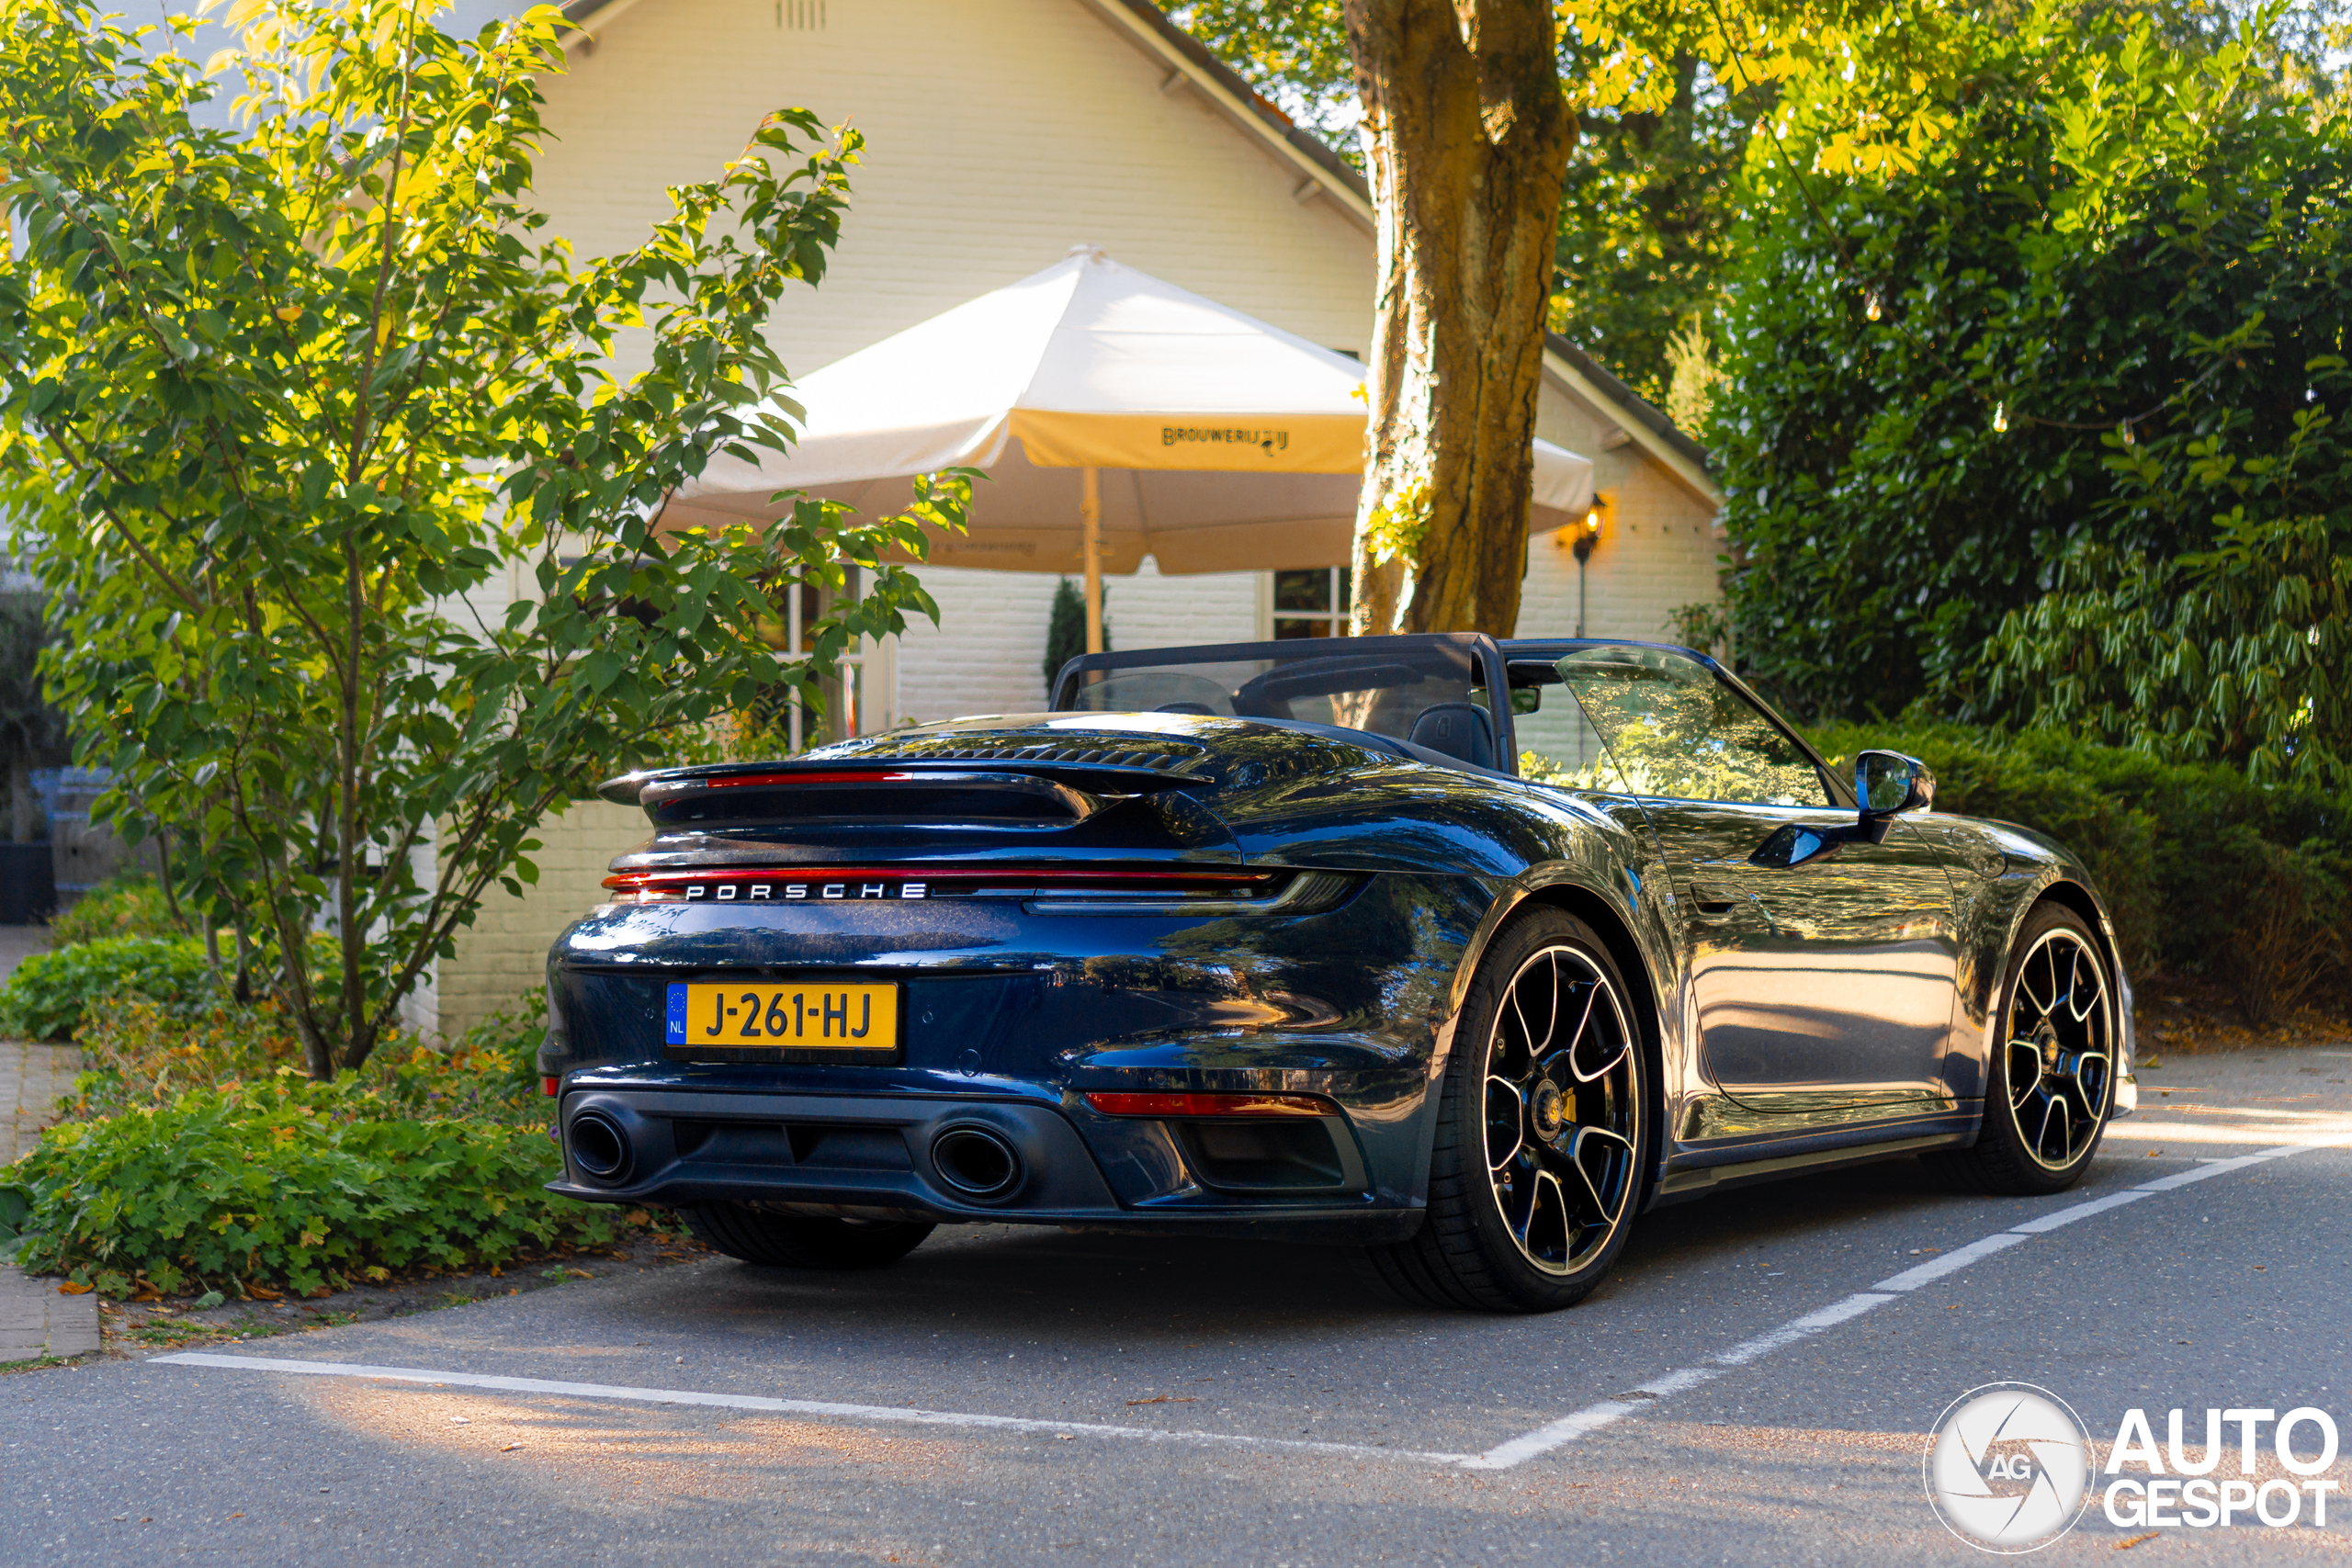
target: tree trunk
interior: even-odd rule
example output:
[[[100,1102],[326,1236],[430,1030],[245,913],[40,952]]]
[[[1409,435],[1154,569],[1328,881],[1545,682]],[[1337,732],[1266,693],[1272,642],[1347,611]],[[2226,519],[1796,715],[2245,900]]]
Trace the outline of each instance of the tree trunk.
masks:
[[[1534,420],[1558,208],[1577,127],[1559,85],[1555,15],[1548,0],[1343,0],[1377,216],[1380,275],[1369,373],[1370,445],[1353,546],[1355,632],[1479,630],[1508,637],[1515,627],[1525,561]]]

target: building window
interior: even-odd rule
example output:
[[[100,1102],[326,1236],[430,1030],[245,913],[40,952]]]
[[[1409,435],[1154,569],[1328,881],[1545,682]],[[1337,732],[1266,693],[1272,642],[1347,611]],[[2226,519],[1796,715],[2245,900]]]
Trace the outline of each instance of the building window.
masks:
[[[1350,612],[1350,568],[1335,568],[1274,571],[1273,575],[1273,637],[1279,639],[1347,635]]]

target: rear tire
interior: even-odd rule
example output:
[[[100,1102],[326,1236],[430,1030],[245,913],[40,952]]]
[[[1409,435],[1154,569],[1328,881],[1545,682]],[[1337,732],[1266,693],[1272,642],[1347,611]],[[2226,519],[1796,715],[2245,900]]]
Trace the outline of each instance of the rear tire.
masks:
[[[2033,1196],[2063,1191],[2079,1182],[2102,1138],[2112,1104],[2115,1055],[2120,1031],[2109,967],[2090,928],[2077,913],[2059,904],[2044,903],[2029,915],[2006,969],[1987,1072],[1983,1126],[1973,1148],[1929,1156],[1931,1165],[1966,1189],[1999,1195]]]
[[[1538,908],[1518,918],[1494,940],[1469,988],[1442,1082],[1424,1226],[1411,1240],[1368,1250],[1376,1276],[1407,1298],[1435,1306],[1504,1312],[1547,1312],[1573,1305],[1601,1281],[1622,1248],[1638,1202],[1648,1117],[1649,1072],[1633,1000],[1606,948],[1588,926],[1555,908]]]
[[[696,1238],[714,1249],[750,1264],[812,1269],[841,1270],[876,1268],[896,1262],[921,1244],[935,1227],[922,1222],[855,1222],[836,1218],[778,1213],[735,1202],[716,1202],[679,1209],[678,1214]]]

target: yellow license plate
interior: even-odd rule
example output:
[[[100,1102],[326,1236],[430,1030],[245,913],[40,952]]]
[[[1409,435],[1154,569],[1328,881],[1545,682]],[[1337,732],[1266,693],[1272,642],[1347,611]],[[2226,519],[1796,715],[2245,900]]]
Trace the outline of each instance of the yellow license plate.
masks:
[[[764,981],[730,983],[673,983],[668,987],[666,1043],[669,1046],[731,1050],[806,1050],[895,1052],[899,1044],[899,987],[896,984],[784,983]]]

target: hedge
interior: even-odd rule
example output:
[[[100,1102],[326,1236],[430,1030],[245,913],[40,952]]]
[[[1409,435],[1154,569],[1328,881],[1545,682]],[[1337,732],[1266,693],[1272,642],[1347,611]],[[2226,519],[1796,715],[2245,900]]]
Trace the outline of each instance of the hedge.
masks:
[[[2047,728],[2018,733],[1907,719],[1886,725],[1838,724],[1815,728],[1810,739],[1841,772],[1862,748],[1890,749],[1920,757],[1937,775],[1937,809],[2011,821],[2051,835],[2082,857],[2106,899],[2126,964],[2135,971],[2203,976],[2227,987],[2249,1021],[2265,1024],[2346,976],[2345,918],[2352,909],[2352,801],[2301,787],[2256,785],[2227,766],[2166,763],[2136,750],[2086,743]]]

